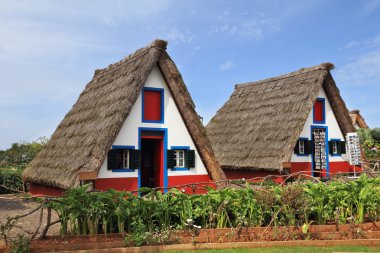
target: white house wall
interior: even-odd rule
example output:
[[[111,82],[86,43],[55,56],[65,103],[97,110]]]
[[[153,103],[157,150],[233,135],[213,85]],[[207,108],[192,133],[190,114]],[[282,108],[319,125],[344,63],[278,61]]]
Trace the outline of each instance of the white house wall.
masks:
[[[145,87],[164,88],[164,123],[146,123],[142,122],[142,94],[139,95],[131,110],[130,114],[125,121],[113,144],[114,145],[122,145],[135,146],[136,150],[138,147],[138,128],[142,127],[151,128],[167,128],[167,134],[168,150],[172,146],[190,146],[190,149],[195,149],[195,167],[187,171],[173,171],[168,168],[168,176],[204,175],[208,174],[206,169],[192,140],[179,111],[166,84],[159,68],[156,65],[148,78],[144,86]],[[138,177],[138,171],[130,172],[112,172],[112,170],[107,170],[107,160],[102,165],[99,171],[98,178],[115,178]]]
[[[301,133],[299,137],[303,137],[307,138],[311,141],[311,126],[328,126],[328,140],[335,139],[339,139],[344,141],[345,139],[340,129],[325,92],[321,87],[318,94],[318,98],[325,98],[325,115],[326,117],[325,124],[317,124],[313,123],[313,108],[310,112],[308,116],[305,124]],[[291,162],[312,162],[312,156],[297,156],[296,154],[292,154]],[[343,153],[342,156],[333,156],[329,155],[329,162],[340,162],[345,161],[345,156]]]

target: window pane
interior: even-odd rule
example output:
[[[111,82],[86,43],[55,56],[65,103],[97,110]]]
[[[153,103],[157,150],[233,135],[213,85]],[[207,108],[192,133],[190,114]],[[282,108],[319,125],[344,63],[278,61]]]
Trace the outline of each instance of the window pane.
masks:
[[[299,142],[299,152],[300,154],[304,154],[304,142],[305,141],[301,140]]]
[[[179,162],[179,167],[184,167],[183,159],[180,159]]]

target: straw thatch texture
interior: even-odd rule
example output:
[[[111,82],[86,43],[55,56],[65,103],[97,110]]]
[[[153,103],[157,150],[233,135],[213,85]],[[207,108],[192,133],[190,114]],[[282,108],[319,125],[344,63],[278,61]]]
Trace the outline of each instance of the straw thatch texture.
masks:
[[[334,111],[341,129],[343,133],[352,132],[353,126],[347,121],[348,111],[329,72],[334,66],[330,63],[325,63],[314,67],[306,68],[284,75],[255,82],[236,85],[233,93],[230,98],[210,121],[206,129],[217,158],[223,169],[238,169],[274,171],[281,172],[283,163],[289,162],[295,145],[318,94],[319,89],[323,86]]]
[[[359,127],[360,128],[368,129],[369,128],[365,121],[365,120],[360,113],[360,111],[358,110],[353,110],[351,111],[350,112],[350,116],[352,120],[353,125],[357,124]]]
[[[25,181],[41,185],[50,186],[62,189],[67,189],[79,184],[78,176],[85,173],[87,178],[96,178],[99,169],[105,160],[108,152],[144,85],[154,66],[156,66],[160,57],[166,49],[167,41],[155,40],[148,46],[139,50],[117,63],[113,64],[102,70],[96,70],[93,78],[88,84],[73,107],[58,126],[47,145],[28,166],[23,175]],[[176,106],[188,106],[180,109],[181,113],[189,110],[190,114],[195,112],[193,104],[188,93],[183,98],[184,102]],[[190,133],[195,140],[206,137],[198,132],[203,131],[188,126]],[[182,88],[187,92],[186,88],[182,82]],[[173,98],[177,95],[172,90]],[[206,157],[202,152],[202,147],[199,152]],[[171,75],[180,75],[178,72]],[[188,98],[191,102],[185,102]],[[178,83],[170,85],[174,86]]]

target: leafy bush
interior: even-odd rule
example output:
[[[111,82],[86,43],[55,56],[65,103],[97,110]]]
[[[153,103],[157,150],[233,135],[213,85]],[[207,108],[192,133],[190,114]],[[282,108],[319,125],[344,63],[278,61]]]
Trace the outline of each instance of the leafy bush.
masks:
[[[21,234],[18,234],[16,239],[12,241],[11,240],[11,244],[9,252],[12,253],[26,253],[30,252],[30,241],[28,238]]]
[[[10,189],[21,191],[23,190],[22,171],[24,170],[17,168],[7,167],[9,168],[0,168],[0,185],[2,185]],[[0,194],[9,193],[9,190],[6,189],[0,186]]]
[[[0,166],[4,167],[5,166],[10,166],[22,168],[25,168],[26,166],[46,144],[48,140],[46,137],[41,137],[35,141],[29,142],[13,143],[9,149],[0,151]]]
[[[367,159],[372,160],[379,160],[380,158],[380,128],[375,128],[373,129],[358,129],[358,133],[361,144]]]
[[[372,137],[375,142],[380,143],[380,128],[373,128],[370,132]]]

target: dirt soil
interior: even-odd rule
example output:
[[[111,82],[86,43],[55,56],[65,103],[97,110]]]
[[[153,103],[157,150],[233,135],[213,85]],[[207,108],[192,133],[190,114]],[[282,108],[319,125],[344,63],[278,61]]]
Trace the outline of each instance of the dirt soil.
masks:
[[[27,213],[31,211],[40,206],[40,203],[32,199],[25,198],[12,194],[0,194],[0,225],[4,225],[7,221],[7,217],[13,217],[17,215],[22,215]],[[9,239],[15,238],[18,233],[26,233],[30,236],[35,232],[39,225],[40,215],[41,211],[39,210],[25,217],[19,219],[16,223],[16,227],[11,230],[9,235]],[[55,224],[49,228],[48,235],[59,235],[60,224]],[[40,234],[46,225],[47,221],[47,211],[48,210],[44,209],[42,223],[37,236]],[[58,217],[54,211],[52,211],[52,215],[51,222],[58,220]],[[0,237],[0,245],[4,243]]]

